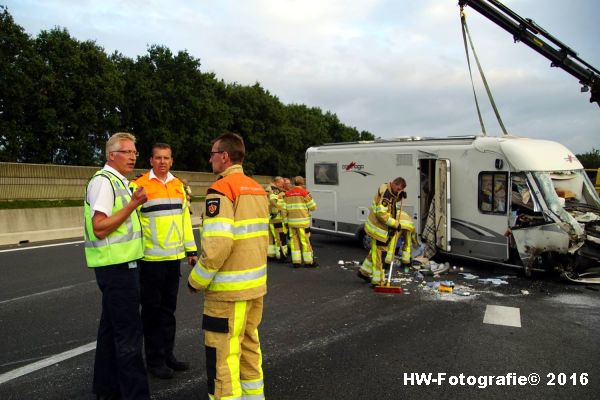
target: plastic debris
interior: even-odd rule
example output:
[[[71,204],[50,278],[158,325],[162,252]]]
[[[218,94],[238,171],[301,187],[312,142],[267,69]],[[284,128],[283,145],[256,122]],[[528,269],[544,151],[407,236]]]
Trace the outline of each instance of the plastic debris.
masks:
[[[521,293],[524,295],[528,295],[530,294],[529,291],[525,290],[521,290]]]
[[[485,284],[485,283],[489,283],[494,285],[507,284],[508,284],[508,282],[502,279],[495,278],[491,278],[481,279],[481,277],[478,281]]]
[[[339,260],[338,263],[338,265],[343,265],[346,263],[342,260]]]
[[[460,275],[462,275],[464,279],[471,280],[477,279],[479,277],[470,273],[460,273]]]

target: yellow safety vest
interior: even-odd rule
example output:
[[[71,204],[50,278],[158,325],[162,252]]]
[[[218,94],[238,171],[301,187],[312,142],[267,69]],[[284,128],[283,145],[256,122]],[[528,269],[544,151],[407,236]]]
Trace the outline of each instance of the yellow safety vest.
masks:
[[[134,181],[130,185],[132,192],[140,186],[145,188],[148,200],[138,208],[144,241],[144,261],[161,261],[182,259],[187,255],[196,255],[197,249],[193,234],[189,207],[183,183],[177,178],[171,180],[165,184],[157,179],[150,179],[150,173],[148,172]]]
[[[87,188],[84,203],[84,220],[85,254],[88,267],[92,268],[124,263],[137,260],[143,257],[143,248],[140,222],[137,213],[133,212],[116,230],[107,235],[104,239],[100,239],[95,236],[92,223],[93,211],[87,201]],[[100,175],[110,181],[112,185],[114,193],[114,201],[112,211],[113,215],[123,208],[131,199],[131,195],[121,180],[111,172],[105,170],[101,170],[96,172],[92,179]]]

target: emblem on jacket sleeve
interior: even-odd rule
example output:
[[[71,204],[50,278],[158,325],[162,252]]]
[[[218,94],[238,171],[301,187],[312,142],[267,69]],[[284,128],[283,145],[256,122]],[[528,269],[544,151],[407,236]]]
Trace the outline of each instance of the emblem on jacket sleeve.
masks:
[[[214,198],[210,199],[207,199],[205,204],[206,214],[209,217],[214,217],[219,214],[220,208],[220,199],[218,198]]]

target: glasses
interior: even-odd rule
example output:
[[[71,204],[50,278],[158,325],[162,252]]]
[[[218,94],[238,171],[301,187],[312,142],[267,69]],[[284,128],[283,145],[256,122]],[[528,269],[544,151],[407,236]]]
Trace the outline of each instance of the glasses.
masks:
[[[210,152],[211,156],[211,158],[214,154],[218,154],[226,152],[224,151],[212,151]]]
[[[139,156],[139,152],[138,151],[128,150],[117,150],[115,151],[111,151],[114,152],[121,153],[125,154],[129,156],[133,155],[133,156],[137,157]]]

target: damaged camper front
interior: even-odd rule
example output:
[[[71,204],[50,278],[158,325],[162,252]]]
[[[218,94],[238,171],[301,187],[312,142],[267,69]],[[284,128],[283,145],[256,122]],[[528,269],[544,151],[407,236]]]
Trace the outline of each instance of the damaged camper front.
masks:
[[[584,283],[600,283],[600,200],[591,182],[583,169],[546,172],[531,172],[516,173],[511,176],[512,190],[511,200],[510,233],[512,244],[516,248],[526,274],[530,274],[533,269],[540,268],[553,269],[569,280]]]

